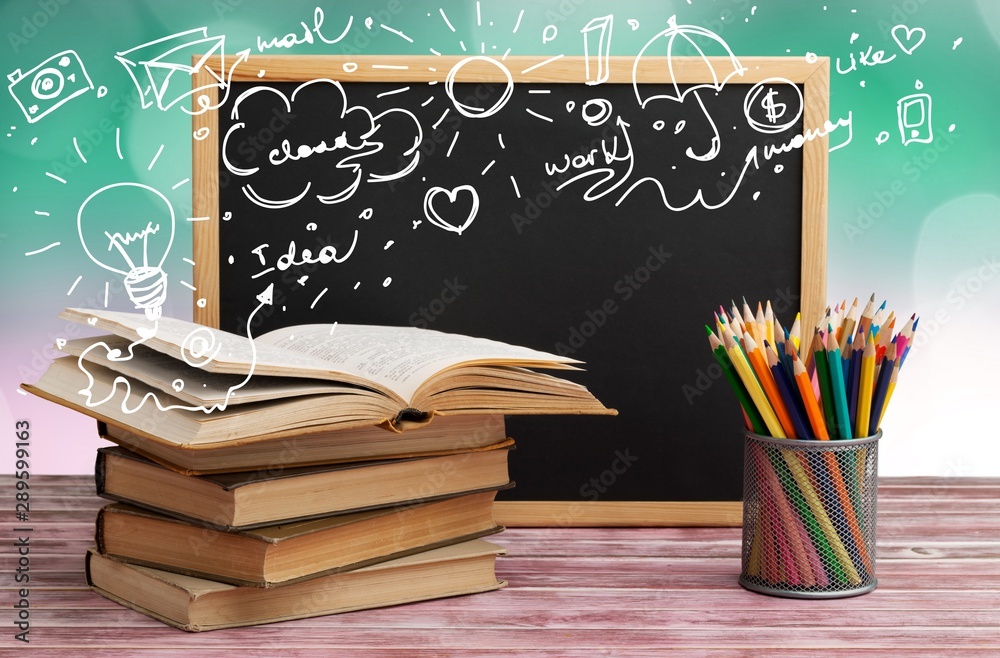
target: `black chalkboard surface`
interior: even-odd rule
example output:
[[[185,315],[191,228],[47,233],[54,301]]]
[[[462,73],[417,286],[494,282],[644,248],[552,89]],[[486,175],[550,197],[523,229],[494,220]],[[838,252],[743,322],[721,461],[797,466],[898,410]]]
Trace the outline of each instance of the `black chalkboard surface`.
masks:
[[[741,495],[741,419],[738,406],[714,363],[702,330],[719,304],[735,299],[771,299],[780,318],[789,322],[804,301],[821,304],[805,253],[815,254],[804,212],[817,214],[825,227],[825,210],[810,209],[826,192],[809,189],[809,159],[820,155],[825,168],[825,140],[799,137],[810,127],[808,76],[755,72],[716,88],[665,80],[637,83],[619,74],[603,85],[584,84],[582,75],[557,82],[492,76],[470,81],[456,59],[451,84],[372,75],[361,80],[346,74],[339,58],[317,71],[316,58],[307,58],[302,75],[267,76],[273,66],[254,63],[252,76],[233,82],[218,110],[206,119],[215,138],[199,147],[218,184],[207,194],[217,260],[197,255],[198,269],[214,269],[219,296],[204,301],[196,316],[234,332],[259,334],[282,326],[316,322],[411,325],[493,338],[584,359],[587,371],[570,374],[620,413],[617,417],[510,417],[507,431],[518,443],[510,467],[518,486],[502,495],[507,501],[564,501],[550,523],[588,523],[589,505],[636,501],[737,501]],[[248,321],[260,291],[274,283],[274,303]],[[296,68],[278,57],[284,72]]]

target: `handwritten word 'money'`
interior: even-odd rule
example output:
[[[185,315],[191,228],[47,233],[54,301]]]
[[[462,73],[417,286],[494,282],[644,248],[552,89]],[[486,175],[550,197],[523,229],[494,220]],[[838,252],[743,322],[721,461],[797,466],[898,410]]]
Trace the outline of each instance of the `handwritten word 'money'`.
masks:
[[[293,154],[288,140],[283,140],[280,145],[280,149],[274,149],[269,152],[269,161],[274,165],[279,165],[289,160],[297,160],[309,157],[314,154],[319,154],[342,149],[359,150],[364,146],[355,147],[350,145],[347,140],[346,132],[335,138],[333,146],[327,145],[324,140],[314,146],[304,145],[299,145]]]

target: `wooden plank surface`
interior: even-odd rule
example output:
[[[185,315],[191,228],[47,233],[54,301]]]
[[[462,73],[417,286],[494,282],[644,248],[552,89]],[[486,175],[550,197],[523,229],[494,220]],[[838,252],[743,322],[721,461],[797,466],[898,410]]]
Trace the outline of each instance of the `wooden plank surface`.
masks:
[[[31,512],[28,524],[17,523],[12,511],[0,521],[6,538],[0,549],[6,615],[0,649],[18,647],[40,656],[167,656],[185,653],[206,657],[367,655],[390,656],[554,656],[577,655],[652,656],[801,655],[811,649],[833,656],[859,655],[995,656],[1000,648],[1000,480],[885,479],[880,483],[877,590],[857,598],[833,600],[796,600],[762,596],[739,588],[741,537],[740,528],[515,528],[495,537],[511,554],[498,562],[498,576],[510,582],[506,589],[490,593],[250,628],[188,635],[92,594],[85,586],[82,555],[92,542],[94,516],[103,502],[94,495],[90,477],[36,476],[31,479]],[[27,535],[30,540],[30,644],[17,643],[14,603],[20,596],[14,578],[20,559],[15,538]],[[1,490],[14,500],[13,478],[7,476]]]

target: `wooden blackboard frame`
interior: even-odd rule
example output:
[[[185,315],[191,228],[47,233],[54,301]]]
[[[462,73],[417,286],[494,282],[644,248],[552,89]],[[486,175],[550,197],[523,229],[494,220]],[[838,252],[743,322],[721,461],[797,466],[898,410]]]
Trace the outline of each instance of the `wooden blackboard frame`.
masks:
[[[739,59],[746,71],[735,83],[750,84],[777,77],[803,86],[803,129],[820,135],[803,142],[801,233],[801,306],[803,326],[814,326],[822,316],[826,293],[828,174],[828,139],[823,128],[829,117],[829,60],[821,57],[810,63],[802,58],[748,57]],[[232,82],[303,82],[320,77],[348,82],[444,83],[448,72],[466,57],[458,56],[391,56],[282,55],[256,56],[227,70],[221,57],[209,58],[193,76],[193,88],[207,89],[209,108],[219,105],[217,80],[229,74]],[[740,501],[497,501],[495,511],[497,522],[509,526],[739,526],[743,519]],[[194,321],[212,327],[220,327],[219,154],[219,110],[194,106],[194,132],[208,137],[192,140],[193,216],[209,218],[193,224],[194,285],[205,304],[194,306]],[[661,83],[695,84],[713,82],[704,78],[709,69],[702,58],[674,57],[669,69],[664,58],[645,58],[633,69],[634,57],[611,57],[606,84]],[[514,83],[581,84],[586,78],[586,58],[565,56],[553,62],[544,57],[521,56],[504,59]],[[463,67],[463,82],[506,83],[505,73],[495,66]],[[708,63],[722,70],[731,65],[729,58],[708,58]]]

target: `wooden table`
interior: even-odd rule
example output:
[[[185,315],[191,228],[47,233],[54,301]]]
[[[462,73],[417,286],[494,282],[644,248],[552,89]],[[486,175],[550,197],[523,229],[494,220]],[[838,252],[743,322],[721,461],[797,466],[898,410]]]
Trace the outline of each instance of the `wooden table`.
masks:
[[[936,656],[1000,655],[1000,479],[883,479],[880,483],[877,591],[858,598],[822,601],[779,599],[747,592],[737,585],[741,537],[739,528],[510,529],[495,538],[511,555],[499,561],[497,575],[510,583],[506,589],[485,594],[250,628],[190,634],[166,626],[91,593],[85,585],[82,556],[92,541],[94,515],[103,502],[94,495],[92,479],[81,476],[32,476],[29,533],[13,531],[26,524],[4,522],[3,560],[4,592],[0,647],[18,647],[9,655],[120,656],[293,656],[588,655],[802,655],[808,649],[822,649],[824,655],[858,656],[862,650],[893,656],[921,653]],[[27,536],[30,543],[30,644],[15,641],[17,536]],[[9,518],[14,519],[13,477],[4,477]]]

